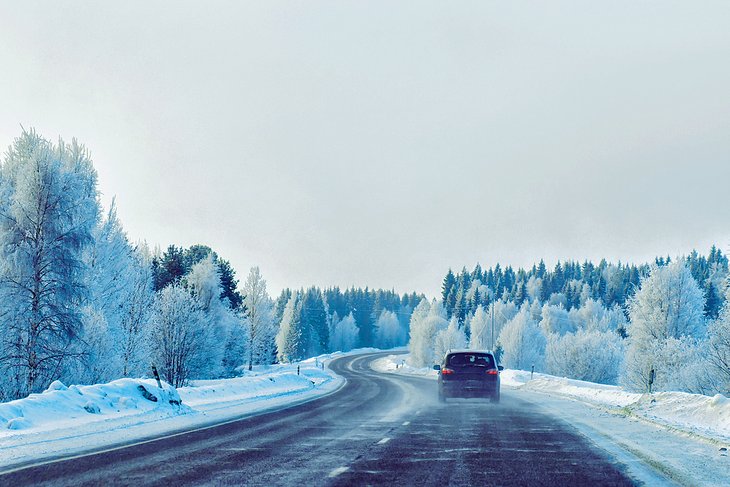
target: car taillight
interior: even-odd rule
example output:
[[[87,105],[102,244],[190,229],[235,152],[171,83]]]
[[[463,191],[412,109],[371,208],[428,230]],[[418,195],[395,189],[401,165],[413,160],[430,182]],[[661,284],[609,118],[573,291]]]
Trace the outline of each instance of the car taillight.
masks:
[[[446,368],[442,368],[441,370],[441,374],[444,375],[449,375],[454,373],[454,371],[450,369]]]
[[[498,369],[489,369],[485,372],[489,375],[499,375],[499,373]]]

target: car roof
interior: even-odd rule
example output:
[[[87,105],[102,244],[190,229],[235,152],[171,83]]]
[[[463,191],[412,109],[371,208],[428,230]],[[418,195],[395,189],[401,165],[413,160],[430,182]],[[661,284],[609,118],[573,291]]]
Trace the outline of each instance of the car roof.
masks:
[[[466,349],[465,349],[453,349],[455,350],[450,350],[446,353],[447,357],[448,355],[466,353],[473,353],[492,354],[493,356],[493,352],[489,350]]]

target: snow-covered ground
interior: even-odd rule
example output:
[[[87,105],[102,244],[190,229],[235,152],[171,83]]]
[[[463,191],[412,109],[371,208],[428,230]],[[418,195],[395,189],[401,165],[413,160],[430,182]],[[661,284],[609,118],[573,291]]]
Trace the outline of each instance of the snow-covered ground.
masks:
[[[39,461],[43,459],[143,440],[147,438],[210,425],[239,417],[301,402],[330,393],[343,385],[343,379],[321,366],[343,353],[334,353],[310,359],[297,364],[255,367],[251,372],[245,371],[242,377],[216,380],[194,381],[188,386],[175,389],[164,383],[161,390],[154,379],[119,379],[106,384],[83,386],[68,386],[55,381],[47,391],[22,399],[0,404],[0,467]],[[297,365],[301,372],[297,376]]]
[[[531,378],[530,371],[506,370],[501,373],[502,386],[517,398],[538,404],[550,414],[565,420],[628,466],[635,476],[648,484],[663,483],[652,476],[646,465],[683,485],[730,485],[730,399],[720,395],[712,397],[676,392],[641,394],[626,392],[622,388],[556,377],[537,373]],[[413,368],[406,363],[407,355],[391,355],[375,361],[372,367],[382,372],[421,376],[435,380],[438,372],[427,368]]]

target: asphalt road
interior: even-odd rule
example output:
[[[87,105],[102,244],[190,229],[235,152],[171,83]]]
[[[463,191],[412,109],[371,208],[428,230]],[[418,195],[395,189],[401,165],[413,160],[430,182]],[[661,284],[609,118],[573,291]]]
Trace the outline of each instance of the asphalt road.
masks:
[[[500,405],[474,400],[455,400],[443,405],[436,401],[436,383],[430,380],[374,373],[368,365],[377,355],[363,355],[333,360],[331,368],[347,378],[347,384],[335,394],[297,406],[206,429],[100,454],[89,455],[0,475],[0,485],[16,487],[27,485],[176,485],[518,485],[579,486],[635,484],[625,473],[625,468],[575,431],[569,424],[542,413],[537,405],[519,400],[504,389]]]

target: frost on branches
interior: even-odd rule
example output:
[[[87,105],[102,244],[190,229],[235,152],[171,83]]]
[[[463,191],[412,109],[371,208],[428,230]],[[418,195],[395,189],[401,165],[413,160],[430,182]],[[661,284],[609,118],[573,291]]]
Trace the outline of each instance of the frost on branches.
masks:
[[[89,297],[85,280],[87,268],[83,258],[85,250],[92,244],[100,210],[96,190],[97,176],[85,148],[74,140],[69,144],[61,140],[54,145],[31,130],[23,133],[8,150],[0,172],[0,315],[3,325],[0,348],[0,374],[4,379],[2,386],[4,396],[14,398],[37,392],[58,376],[66,365],[81,354],[74,342],[82,330],[84,316],[80,305]]]
[[[514,318],[505,325],[499,336],[499,342],[504,352],[502,360],[505,366],[513,369],[530,370],[533,365],[536,370],[542,370],[546,343],[545,337],[539,326],[532,318],[527,306],[523,306]]]
[[[655,371],[654,390],[688,390],[685,364],[698,345],[696,340],[705,337],[706,325],[704,314],[704,295],[684,263],[678,260],[666,266],[653,266],[649,275],[642,280],[641,287],[629,302],[630,321],[628,325],[629,343],[626,354],[621,383],[631,390],[644,391],[648,389],[651,370]]]

